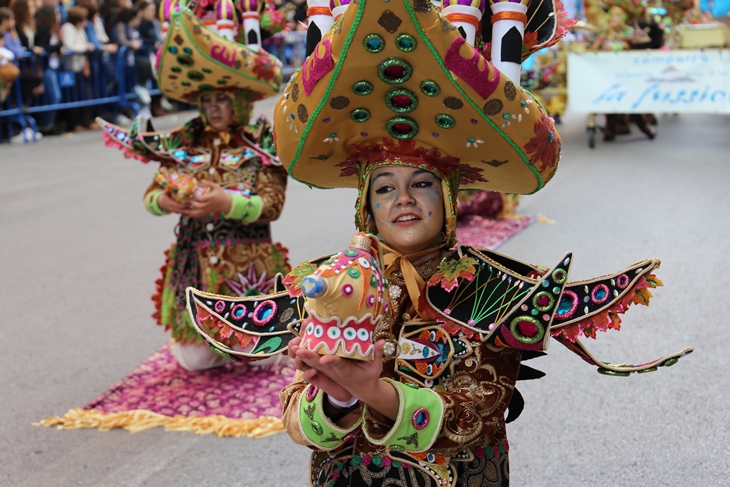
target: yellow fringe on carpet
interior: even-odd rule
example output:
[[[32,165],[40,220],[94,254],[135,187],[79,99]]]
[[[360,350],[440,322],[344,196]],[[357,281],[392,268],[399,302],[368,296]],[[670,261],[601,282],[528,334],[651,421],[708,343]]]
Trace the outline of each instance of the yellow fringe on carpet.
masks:
[[[199,417],[187,417],[180,415],[171,417],[145,410],[134,410],[116,413],[106,413],[96,410],[86,410],[79,408],[73,408],[62,417],[50,417],[32,425],[36,426],[51,427],[55,426],[59,429],[98,429],[103,432],[116,428],[122,428],[134,433],[157,427],[164,427],[166,431],[189,431],[199,434],[209,434],[213,433],[220,437],[238,437],[245,436],[253,438],[261,438],[282,432],[284,428],[281,419],[273,417],[263,417],[255,419],[233,419],[218,415]]]

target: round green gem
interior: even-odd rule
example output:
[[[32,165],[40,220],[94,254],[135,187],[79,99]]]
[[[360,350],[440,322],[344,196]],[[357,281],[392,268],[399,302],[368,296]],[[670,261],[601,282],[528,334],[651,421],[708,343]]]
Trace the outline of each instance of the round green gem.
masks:
[[[177,66],[173,66],[172,68],[171,66],[171,71],[175,73],[179,73],[181,72],[181,68]]]
[[[204,75],[201,73],[197,71],[190,71],[187,73],[187,77],[191,80],[197,82],[201,81],[204,79]]]
[[[347,272],[350,276],[355,279],[359,278],[361,276],[361,272],[356,268],[354,267],[350,267]]]
[[[377,455],[372,457],[372,463],[376,465],[376,466],[380,466],[382,463],[382,457]]]
[[[379,53],[384,49],[385,45],[385,41],[380,35],[376,34],[370,34],[365,37],[364,46],[365,50],[371,53]]]
[[[219,85],[224,85],[228,82],[225,80],[218,80],[216,83]]]
[[[176,46],[170,46],[168,49],[168,51],[172,54],[177,54],[178,50]]]
[[[178,63],[186,67],[191,67],[194,63],[191,57],[183,54],[182,54],[176,57],[176,59]]]
[[[416,136],[419,131],[419,126],[415,121],[407,117],[395,117],[390,119],[386,125],[386,131],[394,138],[402,140],[410,139]],[[402,130],[406,125],[410,127],[409,131]]]
[[[365,108],[357,108],[351,112],[350,116],[353,121],[361,123],[366,121],[372,116],[369,110]]]
[[[186,87],[190,87],[191,85],[192,84],[186,81],[182,81],[181,84],[182,86]]]
[[[515,338],[522,343],[531,344],[537,343],[543,339],[545,332],[544,327],[540,321],[529,316],[519,316],[512,320],[509,326],[510,331]],[[522,335],[518,329],[518,325],[522,322],[528,322],[532,324],[537,328],[536,333],[532,336],[528,336]]]
[[[440,95],[440,88],[437,83],[431,80],[425,80],[420,84],[420,88],[423,94],[427,96],[434,97]]]
[[[403,88],[394,88],[387,93],[385,98],[386,104],[389,109],[397,113],[408,113],[416,109],[418,105],[418,100],[415,94],[410,90]],[[409,102],[408,104],[403,104],[403,97],[408,98]]]
[[[213,73],[211,72],[213,71],[208,68],[203,68],[201,69],[204,73],[208,74]]]
[[[435,119],[436,124],[441,128],[448,129],[455,127],[455,118],[447,114],[438,114]]]
[[[209,84],[202,84],[198,86],[198,89],[203,92],[207,92],[214,91],[215,89],[215,87]]]
[[[312,429],[316,434],[321,436],[323,433],[323,429],[321,425],[317,422],[316,421],[312,421],[311,425]]]
[[[416,49],[417,43],[416,39],[412,36],[407,34],[400,34],[396,39],[396,47],[400,50],[406,52],[410,52]]]
[[[356,95],[364,96],[369,94],[373,91],[373,87],[372,83],[362,80],[364,81],[359,81],[352,85],[352,90]]]
[[[398,58],[390,58],[381,63],[378,69],[378,75],[381,80],[382,81],[388,84],[400,84],[406,82],[411,76],[413,72],[412,66],[407,62]]]
[[[373,274],[372,273],[370,280],[370,285],[373,287],[377,287],[378,283],[378,281],[377,277]]]
[[[193,52],[191,48],[187,47],[185,47],[184,49],[183,47],[183,52],[184,52],[189,55],[191,55]]]
[[[354,466],[358,466],[361,464],[362,460],[360,455],[354,455],[352,458],[352,463]]]

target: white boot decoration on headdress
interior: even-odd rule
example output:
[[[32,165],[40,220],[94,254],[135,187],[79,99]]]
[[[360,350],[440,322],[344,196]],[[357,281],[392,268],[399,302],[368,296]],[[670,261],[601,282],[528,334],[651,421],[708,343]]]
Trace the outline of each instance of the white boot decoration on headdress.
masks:
[[[485,8],[486,0],[443,0],[442,14],[457,28],[468,43],[473,46],[475,45],[476,37]]]
[[[177,0],[164,0],[159,4],[158,16],[160,24],[161,30],[161,36],[163,39],[166,37],[169,27],[169,22],[171,14],[174,10],[178,8]]]
[[[519,2],[507,1],[499,1],[491,4],[492,16],[492,28],[491,51],[492,64],[503,74],[516,83],[520,81],[523,41],[525,26],[527,22],[527,5]]]
[[[243,21],[243,25],[245,36],[246,45],[253,50],[258,50],[261,43],[260,25],[259,2],[256,0],[241,0],[239,5],[242,12]]]
[[[332,26],[334,22],[329,0],[308,0],[307,4],[308,6],[307,13],[308,21],[308,25],[306,45],[306,54],[308,56],[322,37]]]
[[[346,11],[350,4],[350,0],[330,0],[329,4],[331,12],[333,17],[333,21],[337,21],[340,16]]]
[[[229,40],[233,41],[237,32],[238,22],[235,6],[232,0],[218,0],[215,7],[217,21],[216,22],[216,28],[220,36],[224,37]]]

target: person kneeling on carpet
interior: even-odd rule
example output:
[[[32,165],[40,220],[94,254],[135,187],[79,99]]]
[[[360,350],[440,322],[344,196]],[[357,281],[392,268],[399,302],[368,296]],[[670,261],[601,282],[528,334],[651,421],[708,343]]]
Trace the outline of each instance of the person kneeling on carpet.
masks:
[[[181,219],[176,229],[177,241],[166,254],[167,258],[154,297],[156,322],[172,332],[172,352],[181,366],[192,371],[224,365],[226,359],[205,347],[186,311],[185,288],[191,286],[219,295],[232,296],[251,296],[271,292],[277,273],[286,274],[290,269],[287,249],[271,240],[270,222],[278,219],[284,205],[287,174],[276,156],[270,124],[262,117],[255,125],[248,125],[253,102],[277,94],[281,80],[281,62],[261,49],[253,49],[213,33],[189,9],[173,14],[178,21],[169,30],[156,65],[161,90],[166,97],[198,105],[201,115],[174,131],[153,132],[149,122],[138,119],[130,129],[124,129],[100,120],[108,146],[121,147],[129,157],[160,162],[160,168],[144,197],[145,208],[153,215],[179,214]],[[214,52],[237,52],[251,61],[233,67],[199,53]],[[217,341],[240,347],[235,334],[213,329]],[[216,88],[207,83],[209,79],[218,79]],[[282,357],[273,357],[277,364]]]

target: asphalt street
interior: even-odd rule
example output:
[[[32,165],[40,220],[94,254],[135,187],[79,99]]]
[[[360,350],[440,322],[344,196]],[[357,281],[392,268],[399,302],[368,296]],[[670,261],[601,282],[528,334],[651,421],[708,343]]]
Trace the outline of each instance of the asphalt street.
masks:
[[[524,261],[552,265],[567,251],[575,252],[571,279],[583,279],[614,271],[652,255],[663,260],[658,276],[666,285],[656,290],[650,307],[634,306],[624,317],[621,333],[610,331],[587,343],[597,356],[605,361],[639,363],[694,345],[696,351],[673,367],[627,378],[603,376],[554,341],[547,356],[529,364],[547,372],[547,377],[519,385],[526,402],[525,412],[509,429],[512,486],[696,486],[727,485],[730,468],[730,396],[726,342],[730,336],[722,315],[730,290],[727,266],[730,249],[730,117],[717,115],[660,116],[659,138],[649,142],[638,132],[592,150],[586,144],[585,115],[568,114],[560,128],[565,145],[559,171],[542,192],[522,199],[521,213],[543,214],[555,222],[532,225],[499,250]],[[30,426],[33,422],[87,403],[132,370],[166,341],[166,334],[153,323],[151,297],[165,250],[173,240],[174,217],[152,217],[145,211],[141,198],[156,168],[124,157],[120,151],[105,148],[97,132],[46,139],[32,146],[0,144],[0,486],[39,486],[307,486],[307,449],[294,444],[283,434],[261,439],[229,439],[158,430],[141,432],[81,430],[66,431]],[[292,263],[341,249],[354,231],[354,190],[317,191],[290,180],[283,217],[272,225],[274,238],[290,248]],[[190,117],[190,113],[162,119],[163,126],[172,127]]]

